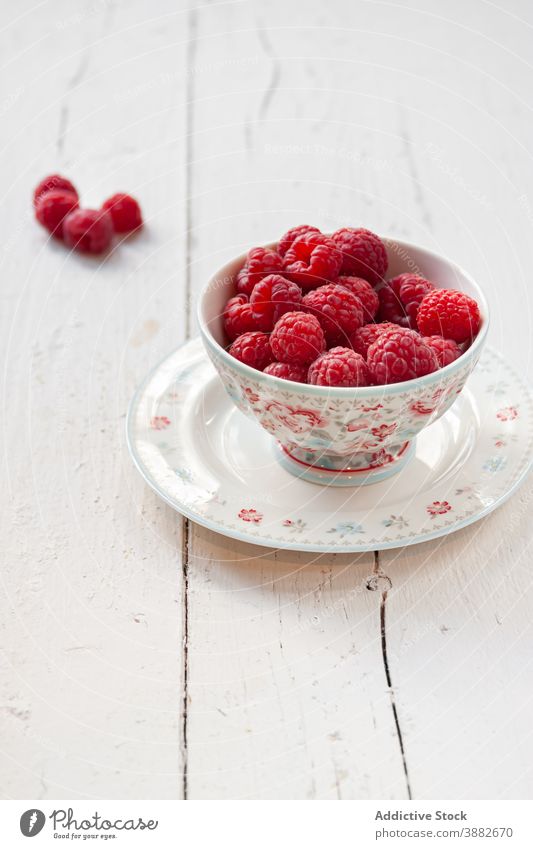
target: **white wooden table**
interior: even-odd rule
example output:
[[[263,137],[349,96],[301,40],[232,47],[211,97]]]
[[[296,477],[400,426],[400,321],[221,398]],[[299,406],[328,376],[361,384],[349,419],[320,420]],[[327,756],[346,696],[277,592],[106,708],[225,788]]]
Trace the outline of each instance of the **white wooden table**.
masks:
[[[21,0],[3,5],[0,40],[1,190],[0,214],[3,471],[1,526],[0,790],[3,798],[528,798],[533,792],[531,482],[494,515],[449,539],[377,555],[301,555],[235,543],[181,519],[143,484],[127,456],[123,429],[127,404],[137,384],[156,362],[195,333],[194,301],[209,273],[247,246],[272,240],[293,223],[307,222],[331,229],[349,222],[427,245],[455,258],[481,281],[494,307],[491,342],[531,376],[531,307],[530,254],[533,233],[532,8],[526,1],[324,0],[254,2]],[[30,191],[41,177],[54,170],[72,177],[90,206],[119,189],[140,197],[148,227],[104,261],[74,255],[48,240],[31,218]]]

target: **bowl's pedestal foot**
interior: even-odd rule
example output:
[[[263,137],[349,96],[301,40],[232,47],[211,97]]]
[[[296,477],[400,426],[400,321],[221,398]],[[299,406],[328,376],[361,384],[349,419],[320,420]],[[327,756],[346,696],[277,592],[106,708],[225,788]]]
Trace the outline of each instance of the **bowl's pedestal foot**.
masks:
[[[364,485],[382,481],[399,472],[414,454],[415,439],[377,451],[356,453],[348,456],[335,455],[324,451],[309,451],[302,449],[289,449],[276,442],[276,453],[278,461],[288,472],[306,481],[323,485],[352,486]]]

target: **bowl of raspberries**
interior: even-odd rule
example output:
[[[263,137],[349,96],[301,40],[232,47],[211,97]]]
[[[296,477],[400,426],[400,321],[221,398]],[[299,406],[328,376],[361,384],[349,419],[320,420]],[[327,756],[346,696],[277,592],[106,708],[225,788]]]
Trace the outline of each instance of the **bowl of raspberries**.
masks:
[[[379,481],[400,470],[413,454],[415,435],[445,413],[461,391],[480,354],[488,327],[488,308],[482,292],[472,278],[456,264],[432,252],[409,243],[383,238],[364,228],[344,227],[329,235],[309,224],[291,228],[278,242],[250,249],[247,253],[224,266],[205,287],[197,307],[203,343],[235,405],[274,436],[278,458],[287,470],[311,482],[350,486]]]

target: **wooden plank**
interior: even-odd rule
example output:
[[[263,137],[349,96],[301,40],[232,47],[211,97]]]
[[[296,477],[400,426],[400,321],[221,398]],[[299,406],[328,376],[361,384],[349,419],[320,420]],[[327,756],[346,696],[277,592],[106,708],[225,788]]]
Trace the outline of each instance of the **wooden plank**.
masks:
[[[160,3],[155,11],[145,4],[94,4],[86,9],[64,2],[39,6],[4,32],[2,58],[10,60],[3,94],[20,91],[8,108],[10,132],[2,157],[5,196],[0,211],[3,237],[1,339],[4,368],[4,426],[8,448],[0,514],[4,559],[2,581],[1,792],[6,797],[175,798],[182,794],[181,741],[181,519],[145,488],[124,449],[125,411],[131,395],[150,367],[185,337],[183,308],[185,205],[183,198],[186,16],[170,2]],[[61,245],[49,242],[30,217],[30,189],[44,174],[57,170],[71,176],[81,190],[84,204],[97,204],[114,191],[127,189],[141,198],[147,222],[146,232],[123,243],[106,259],[69,255]],[[38,44],[29,64],[25,49]]]

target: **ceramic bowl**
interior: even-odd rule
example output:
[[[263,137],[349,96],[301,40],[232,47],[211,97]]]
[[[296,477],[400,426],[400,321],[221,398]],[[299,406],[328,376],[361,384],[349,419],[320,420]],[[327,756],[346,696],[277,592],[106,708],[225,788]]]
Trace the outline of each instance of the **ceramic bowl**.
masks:
[[[257,371],[228,355],[222,317],[225,302],[234,292],[234,278],[246,259],[244,255],[233,260],[218,271],[205,287],[199,299],[198,318],[203,343],[232,400],[243,413],[254,418],[275,440],[278,458],[289,471],[312,482],[351,486],[383,479],[400,470],[412,454],[417,434],[445,413],[457,397],[477,362],[486,339],[488,324],[488,308],[484,295],[469,274],[448,259],[426,249],[401,241],[385,239],[389,259],[388,278],[406,272],[422,275],[440,287],[459,289],[477,300],[482,317],[482,326],[471,346],[455,362],[432,374],[406,382],[374,387],[337,388],[314,386],[290,382]]]

